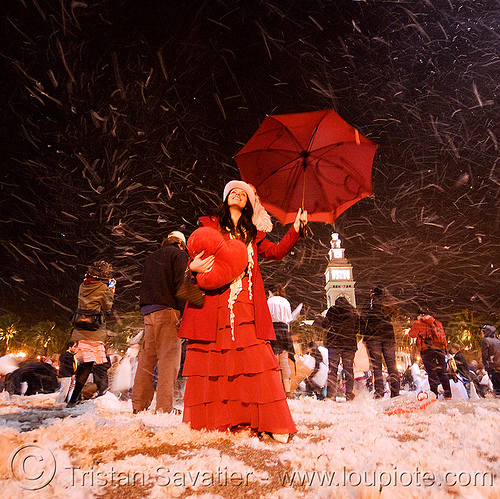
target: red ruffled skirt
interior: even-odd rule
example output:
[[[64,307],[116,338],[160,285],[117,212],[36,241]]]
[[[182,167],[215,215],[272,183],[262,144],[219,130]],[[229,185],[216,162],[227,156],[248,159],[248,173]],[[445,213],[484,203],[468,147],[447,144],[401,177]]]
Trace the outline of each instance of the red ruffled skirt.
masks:
[[[268,341],[257,339],[254,321],[254,306],[248,295],[248,277],[243,278],[243,287],[234,305],[234,335],[230,325],[230,312],[228,307],[229,289],[220,295],[217,321],[218,325],[216,342],[202,342],[189,340],[186,353],[183,374],[187,378],[184,400],[183,421],[189,423],[192,428],[224,431],[239,426],[248,426],[256,431],[284,434],[291,434],[297,431],[290,412],[279,374],[279,366]]]

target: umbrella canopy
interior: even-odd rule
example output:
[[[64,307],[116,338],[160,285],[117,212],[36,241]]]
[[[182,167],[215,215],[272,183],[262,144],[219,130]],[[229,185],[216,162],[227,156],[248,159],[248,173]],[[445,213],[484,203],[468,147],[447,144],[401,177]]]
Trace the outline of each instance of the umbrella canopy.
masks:
[[[267,116],[257,131],[235,156],[242,178],[246,182],[254,185],[262,203],[283,225],[294,221],[299,208],[307,210],[309,221],[332,223],[340,214],[361,199],[372,194],[371,185],[371,176],[373,160],[377,146],[357,131],[332,110],[303,113]]]

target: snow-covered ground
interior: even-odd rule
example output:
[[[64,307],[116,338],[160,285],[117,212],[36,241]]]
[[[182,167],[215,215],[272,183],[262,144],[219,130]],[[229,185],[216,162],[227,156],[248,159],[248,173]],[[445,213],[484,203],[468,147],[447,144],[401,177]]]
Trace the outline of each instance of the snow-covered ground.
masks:
[[[25,397],[9,395],[0,393],[0,499],[37,498],[84,498],[241,497],[296,498],[350,497],[375,498],[428,497],[500,498],[500,400],[494,399],[418,402],[413,392],[394,399],[374,400],[363,394],[353,402],[322,401],[307,397],[289,402],[299,432],[289,444],[280,444],[267,437],[260,438],[245,430],[235,434],[193,431],[176,415],[159,415],[149,412],[132,415],[130,402],[120,402],[111,393],[69,409],[55,405],[56,394]]]

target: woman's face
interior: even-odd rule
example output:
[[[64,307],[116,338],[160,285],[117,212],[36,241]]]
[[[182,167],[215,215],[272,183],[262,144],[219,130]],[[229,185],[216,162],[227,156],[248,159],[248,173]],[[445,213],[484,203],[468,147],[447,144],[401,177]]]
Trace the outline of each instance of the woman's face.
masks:
[[[227,201],[229,207],[236,207],[242,210],[245,208],[248,198],[246,193],[243,189],[237,188],[233,188],[230,192],[228,196]]]

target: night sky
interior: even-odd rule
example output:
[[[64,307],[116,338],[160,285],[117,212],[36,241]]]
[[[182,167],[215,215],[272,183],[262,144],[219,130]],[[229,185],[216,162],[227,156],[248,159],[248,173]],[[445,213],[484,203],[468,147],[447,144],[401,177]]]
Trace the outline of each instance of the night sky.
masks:
[[[218,205],[225,182],[240,176],[233,158],[267,115],[333,109],[378,146],[373,169],[373,195],[344,212],[334,223],[354,269],[359,304],[364,303],[371,286],[383,284],[410,313],[425,305],[442,321],[466,308],[497,322],[500,311],[499,272],[500,258],[499,159],[500,3],[493,0],[252,1],[2,0],[1,88],[0,253],[0,313],[17,313],[28,321],[51,319],[65,322],[76,305],[77,289],[89,261],[106,258],[117,268],[117,312],[136,310],[142,262],[170,230],[181,229],[188,235],[195,229],[198,217],[211,212]],[[285,261],[262,263],[265,282],[285,282],[293,306],[303,301],[311,315],[325,309],[324,276],[332,226],[314,222],[309,240],[301,240]],[[277,221],[271,239],[278,240],[285,230]]]

